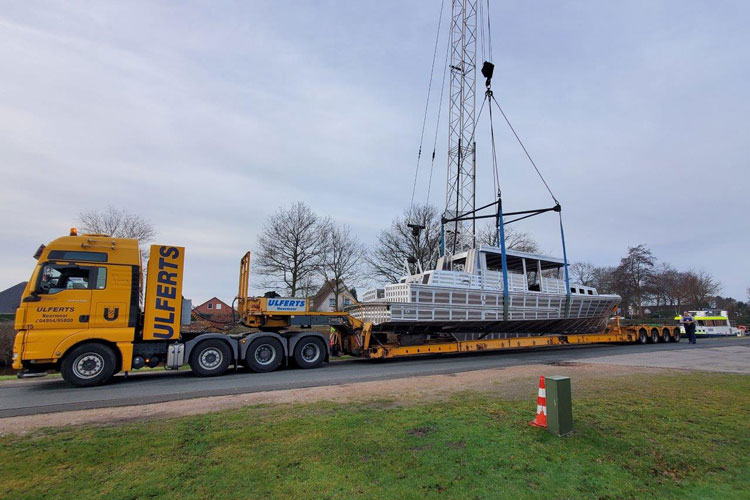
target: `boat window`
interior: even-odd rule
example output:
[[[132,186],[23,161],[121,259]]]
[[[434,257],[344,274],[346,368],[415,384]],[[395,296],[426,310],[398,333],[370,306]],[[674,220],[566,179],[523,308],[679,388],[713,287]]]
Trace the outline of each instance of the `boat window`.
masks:
[[[593,290],[588,290],[588,294],[590,295],[593,295]]]
[[[422,279],[422,283],[424,284],[428,284],[429,282],[430,276],[429,274],[425,274]]]

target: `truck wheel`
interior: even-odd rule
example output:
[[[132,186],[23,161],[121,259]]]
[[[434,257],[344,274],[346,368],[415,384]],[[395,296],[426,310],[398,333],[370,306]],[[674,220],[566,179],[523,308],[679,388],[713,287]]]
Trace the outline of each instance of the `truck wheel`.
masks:
[[[200,342],[192,351],[190,357],[189,364],[193,373],[203,377],[217,376],[222,374],[226,371],[230,364],[232,355],[230,347],[223,341],[216,339],[211,339]]]
[[[681,333],[679,329],[676,329],[674,332],[673,341],[676,342],[680,342],[681,338]]]
[[[638,343],[642,344],[646,344],[648,341],[648,337],[647,333],[645,329],[641,329],[639,332]]]
[[[245,361],[247,366],[252,370],[256,372],[269,372],[273,371],[279,367],[283,360],[284,352],[281,343],[276,339],[272,337],[266,337],[252,341],[246,352]]]
[[[651,330],[650,341],[651,343],[655,344],[659,343],[659,334],[657,329],[653,329]]]
[[[301,368],[307,369],[319,367],[325,359],[326,347],[321,339],[314,337],[305,337],[296,344],[294,351],[294,358],[297,365]]]
[[[96,343],[82,344],[75,348],[66,355],[61,366],[62,377],[69,383],[81,387],[93,386],[105,383],[114,375],[117,358],[113,350],[104,344]]]

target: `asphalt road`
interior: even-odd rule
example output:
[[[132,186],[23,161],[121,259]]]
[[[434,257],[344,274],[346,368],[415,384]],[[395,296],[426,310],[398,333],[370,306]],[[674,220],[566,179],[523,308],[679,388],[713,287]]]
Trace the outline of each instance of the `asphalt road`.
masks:
[[[252,373],[244,370],[214,378],[199,378],[186,371],[133,373],[126,379],[120,374],[108,385],[90,388],[73,388],[59,378],[48,378],[0,382],[0,418],[54,412],[151,403],[210,396],[214,396],[331,385],[419,376],[436,375],[521,365],[593,361],[600,357],[628,354],[636,355],[664,351],[676,354],[681,350],[711,349],[714,353],[718,347],[731,346],[750,351],[750,338],[701,339],[695,347],[684,340],[678,344],[604,345],[542,348],[531,350],[492,352],[395,360],[362,360],[336,361],[314,370],[285,369],[265,374]]]

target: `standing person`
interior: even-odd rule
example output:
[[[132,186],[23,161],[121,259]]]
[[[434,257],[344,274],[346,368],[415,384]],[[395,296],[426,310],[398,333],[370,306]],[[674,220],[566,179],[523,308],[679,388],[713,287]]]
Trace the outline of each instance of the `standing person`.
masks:
[[[696,334],[695,336],[696,328],[696,322],[689,311],[685,311],[682,316],[681,321],[689,338],[689,342],[692,344],[696,344]]]

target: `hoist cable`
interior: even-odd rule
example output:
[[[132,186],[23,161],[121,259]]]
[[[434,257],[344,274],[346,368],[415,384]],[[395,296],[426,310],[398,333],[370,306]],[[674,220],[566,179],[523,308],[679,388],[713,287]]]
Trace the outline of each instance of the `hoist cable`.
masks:
[[[413,207],[414,203],[414,199],[418,177],[419,167],[421,158],[424,134],[426,126],[426,122],[428,113],[431,94],[431,88],[433,79],[435,63],[439,40],[444,6],[444,0],[442,0],[441,5],[433,55],[426,102],[423,118],[423,122],[421,130],[419,147],[411,199],[410,207]]]
[[[547,182],[543,176],[520,138],[500,105],[493,95],[492,100],[494,101],[513,134],[530,162],[545,186],[551,196],[556,203],[560,203],[559,202],[551,190]],[[494,143],[493,146],[494,149]]]

